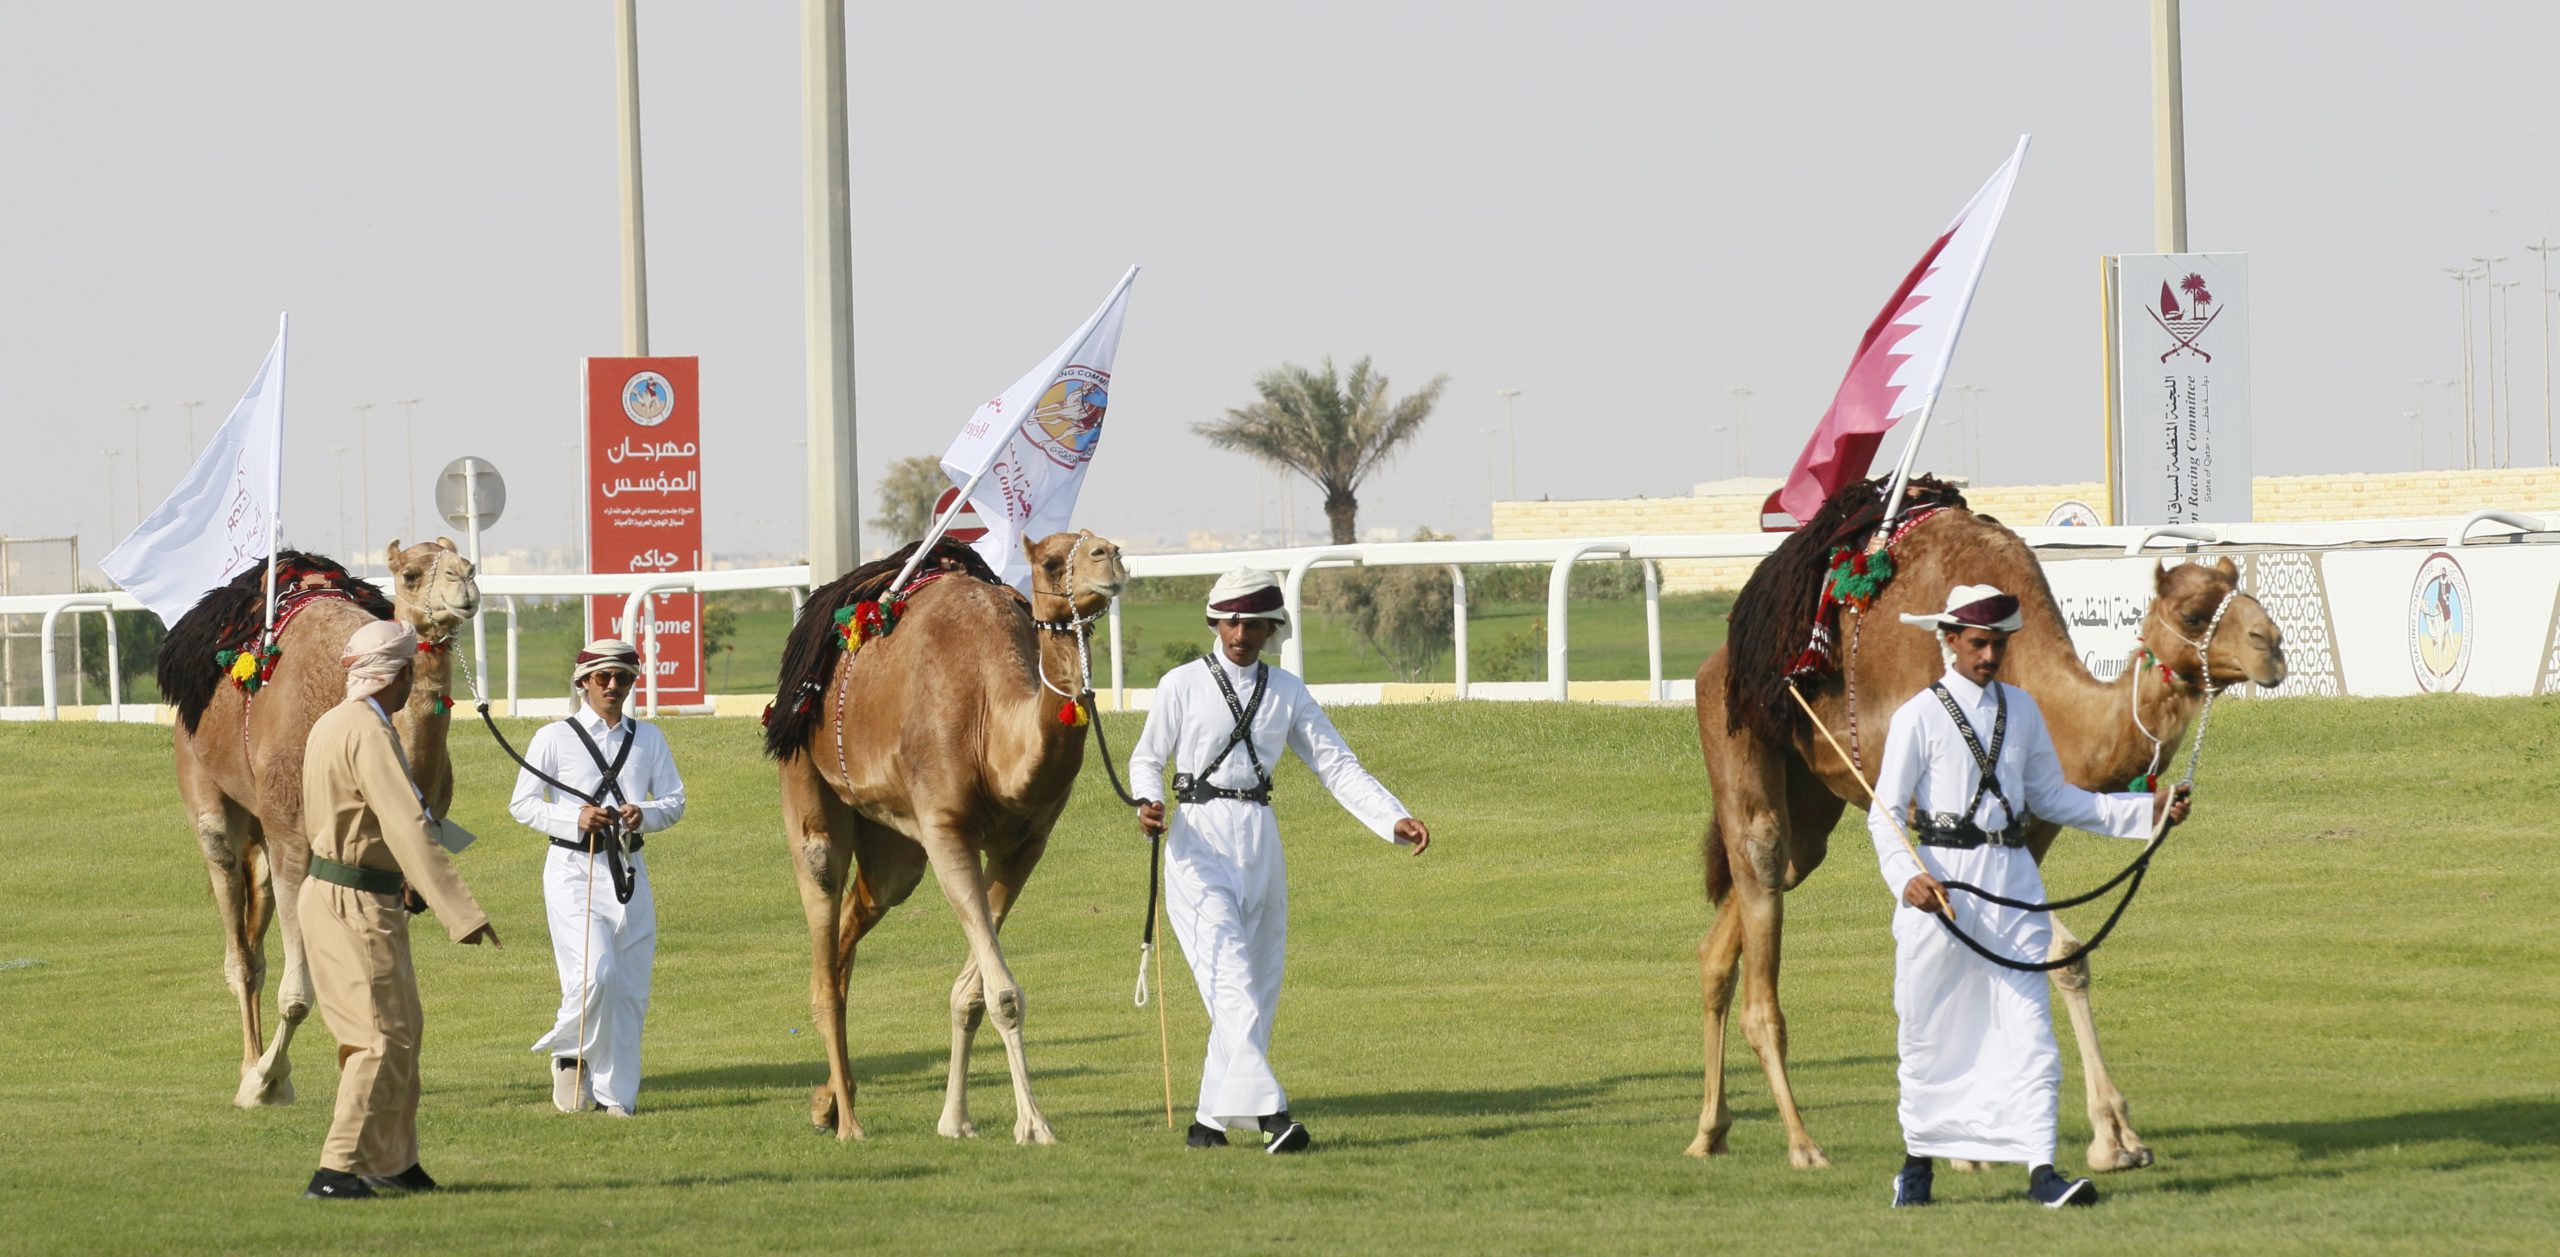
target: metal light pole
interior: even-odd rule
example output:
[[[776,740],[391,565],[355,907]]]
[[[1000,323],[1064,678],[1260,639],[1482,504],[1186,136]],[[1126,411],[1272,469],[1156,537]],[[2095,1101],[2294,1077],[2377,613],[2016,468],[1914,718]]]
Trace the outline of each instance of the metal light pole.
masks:
[[[141,415],[150,408],[148,404],[132,404],[123,408],[133,416],[134,439],[133,466],[134,493],[137,526],[142,516],[143,489],[142,482],[142,432]]]
[[[352,404],[352,408],[356,415],[360,436],[359,480],[360,486],[360,525],[358,530],[361,551],[355,558],[364,562],[373,552],[370,527],[369,487],[370,483],[369,430],[369,411],[376,407],[374,402]]]
[[[648,355],[647,308],[635,0],[617,0],[615,24],[617,79],[618,159],[622,239],[623,347],[627,357]]]
[[[405,457],[406,465],[403,494],[407,507],[407,530],[403,540],[409,544],[416,544],[419,539],[415,514],[415,489],[416,485],[413,407],[422,401],[423,397],[410,397],[396,401],[403,408]]]
[[[806,356],[805,536],[812,585],[828,582],[860,562],[859,475],[855,426],[855,363],[851,303],[849,162],[844,8],[842,0],[803,0],[804,341]]]
[[[2496,349],[2504,359],[2498,373],[2498,391],[2504,395],[2501,404],[2506,423],[2497,443],[2497,465],[2502,468],[2512,466],[2512,444],[2513,410],[2511,385],[2512,357],[2510,336],[2512,329],[2512,314],[2508,291],[2522,285],[2520,279],[2491,284],[2498,298],[2499,340]]]
[[[2541,289],[2546,300],[2540,301],[2541,312],[2546,450],[2546,465],[2551,464],[2553,422],[2552,393],[2550,301],[2549,266],[2550,254],[2560,248],[2545,238],[2526,247],[2541,256]]]
[[[2413,458],[2412,471],[2424,469],[2422,412],[2417,410],[2409,410],[2401,412],[2403,418],[2409,422],[2413,443]]]
[[[353,447],[340,446],[331,448],[336,458],[336,469],[338,485],[338,512],[337,516],[338,536],[338,553],[342,556],[349,553],[348,549],[344,457]]]
[[[2500,409],[2495,381],[2498,373],[2498,362],[2494,303],[2491,299],[2495,288],[2494,265],[2505,260],[2507,255],[2484,257],[2474,255],[2471,260],[2482,265],[2481,275],[2485,283],[2481,342],[2487,358],[2485,383],[2487,395],[2485,463],[2496,466]]]
[[[118,454],[114,449],[101,450],[105,460],[106,479],[105,486],[107,491],[104,500],[107,516],[107,545],[111,547],[121,538],[116,530],[113,499],[113,493],[115,480],[113,463]]]
[[[2183,143],[2182,59],[2178,0],[2151,0],[2151,31],[2154,110],[2155,192],[2155,234],[2158,251],[2171,254],[2187,252],[2185,177]]]
[[[191,464],[197,452],[195,440],[195,430],[193,418],[196,409],[205,403],[203,399],[191,399],[177,403],[187,411],[188,421],[189,459]]]
[[[1728,387],[1726,391],[1734,398],[1735,458],[1735,476],[1747,475],[1747,400],[1756,391],[1748,387]]]
[[[2477,469],[2477,460],[2474,373],[2474,352],[2472,342],[2469,297],[2470,282],[2478,274],[2470,268],[2448,267],[2443,269],[2460,287],[2460,318],[2462,369],[2460,381],[2463,407],[2463,456],[2465,469]]]
[[[1509,496],[1511,500],[1518,500],[1519,494],[1517,479],[1517,433],[1514,401],[1522,390],[1515,388],[1498,389],[1498,394],[1506,401],[1506,428],[1509,433],[1510,459]]]

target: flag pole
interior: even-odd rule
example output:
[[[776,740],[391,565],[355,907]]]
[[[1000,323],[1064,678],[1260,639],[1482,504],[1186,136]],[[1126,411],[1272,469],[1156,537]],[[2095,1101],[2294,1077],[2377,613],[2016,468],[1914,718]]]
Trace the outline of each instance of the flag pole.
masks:
[[[1885,513],[1879,535],[1889,535],[1890,527],[1903,508],[1902,494],[1944,382],[1966,317],[1990,253],[1991,235],[1995,235],[2031,137],[2022,133],[2010,160],[2009,178],[1989,210],[1990,217],[1983,246],[1974,256],[1942,354],[1932,368],[1922,409],[1914,425],[1884,499]]]
[[[895,578],[886,588],[891,591],[901,589],[925,556],[944,533],[951,521],[960,510],[967,508],[975,489],[993,464],[983,468],[968,481],[950,507],[937,517],[925,536],[916,546]],[[1018,418],[1005,435],[1004,441],[1010,442],[1013,432],[1021,426]]]
[[[276,353],[276,420],[268,461],[270,492],[270,521],[264,589],[264,619],[260,641],[263,647],[272,647],[276,610],[275,586],[278,550],[280,545],[282,436],[288,351],[289,311],[279,314],[279,331]]]

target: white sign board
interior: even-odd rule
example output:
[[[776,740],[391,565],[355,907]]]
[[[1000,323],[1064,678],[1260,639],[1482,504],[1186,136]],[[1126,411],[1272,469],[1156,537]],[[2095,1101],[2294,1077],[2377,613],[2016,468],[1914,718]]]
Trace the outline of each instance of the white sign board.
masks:
[[[2112,259],[2109,343],[2114,382],[2113,465],[2116,524],[2243,523],[2252,520],[2252,443],[2250,305],[2245,253],[2125,255]]]

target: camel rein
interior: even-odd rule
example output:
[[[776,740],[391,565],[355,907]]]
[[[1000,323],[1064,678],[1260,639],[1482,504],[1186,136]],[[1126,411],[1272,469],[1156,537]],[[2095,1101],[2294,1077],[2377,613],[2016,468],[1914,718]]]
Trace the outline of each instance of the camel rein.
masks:
[[[2083,905],[2100,898],[2131,879],[2121,898],[2095,933],[2065,955],[2040,961],[2026,961],[2000,955],[1972,936],[1955,922],[1951,904],[1943,902],[1938,921],[1942,928],[1976,954],[2000,967],[2020,972],[2045,973],[2077,963],[2096,950],[2118,924],[2140,890],[2154,856],[2164,844],[2170,827],[2167,808],[2162,806],[2143,850],[2123,869],[2097,887],[2083,894],[2038,903],[1999,895],[1964,881],[1941,879],[1940,884],[1949,891],[1960,890],[1987,902],[2027,912],[2049,912]],[[2204,694],[2183,775],[2172,791],[2172,799],[2190,793],[2198,769],[2204,737],[2219,689],[2209,684],[2209,649],[2228,608],[2240,593],[2236,586],[2219,602],[2200,642],[2168,630],[2197,651],[2198,672]],[[1850,758],[1800,693],[1790,686],[1790,692],[1843,760]],[[1918,848],[1889,809],[1883,812],[1918,859]],[[1883,808],[1863,774],[1853,768],[1853,774],[1868,792],[1871,808]],[[2155,739],[2154,766],[2158,758]]]

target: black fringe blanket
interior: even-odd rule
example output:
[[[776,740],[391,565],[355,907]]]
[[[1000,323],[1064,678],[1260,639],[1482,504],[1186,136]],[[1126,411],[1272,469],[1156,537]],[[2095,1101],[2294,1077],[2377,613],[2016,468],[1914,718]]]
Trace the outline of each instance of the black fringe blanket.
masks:
[[[207,594],[171,628],[159,652],[156,676],[165,701],[173,705],[187,730],[193,733],[225,677],[216,654],[252,648],[264,625],[265,565],[257,564]],[[390,619],[394,613],[392,602],[374,586],[349,574],[341,564],[324,556],[287,549],[281,552],[275,585],[279,602],[308,588],[325,588],[347,596],[377,619]]]
[[[877,601],[916,548],[913,542],[884,558],[863,564],[832,583],[814,590],[806,600],[786,642],[775,701],[765,710],[765,754],[782,762],[804,750],[820,717],[819,702],[844,641],[836,618],[839,611],[865,600]],[[909,581],[928,575],[967,575],[992,583],[1000,583],[991,566],[968,544],[941,537]]]

